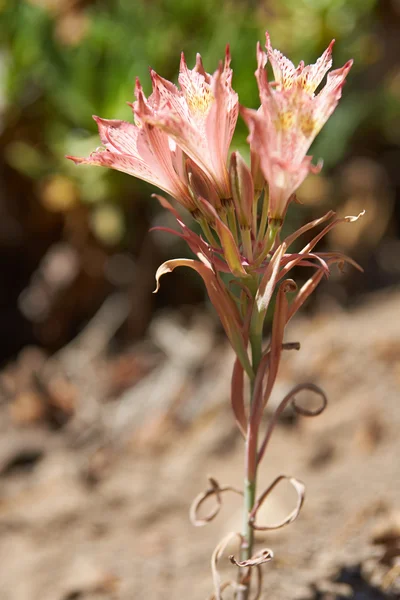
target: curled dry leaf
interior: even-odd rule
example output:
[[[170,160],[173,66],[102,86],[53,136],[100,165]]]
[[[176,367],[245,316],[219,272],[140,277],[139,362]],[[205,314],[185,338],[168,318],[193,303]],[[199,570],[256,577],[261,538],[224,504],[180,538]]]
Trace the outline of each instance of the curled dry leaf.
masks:
[[[251,421],[251,428],[257,428],[262,416],[263,407],[263,400],[264,396],[263,389],[264,380],[268,374],[270,359],[271,348],[269,347],[264,353],[260,362],[260,363],[255,380],[254,387],[254,400],[252,404],[250,417]],[[282,344],[282,350],[300,350],[300,342],[289,342]]]
[[[235,532],[231,532],[226,536],[222,539],[216,547],[212,555],[211,560],[211,566],[214,588],[215,592],[214,595],[215,600],[222,600],[221,591],[227,587],[234,585],[233,582],[226,582],[225,584],[221,584],[221,580],[220,575],[218,569],[218,563],[223,553],[230,542],[236,537],[242,543],[242,537],[239,533]]]
[[[253,596],[251,600],[259,600],[261,596],[263,579],[261,565],[256,565],[255,568],[257,574],[257,578],[254,596]],[[224,582],[221,586],[221,592],[230,587],[236,591],[245,590],[247,586],[243,583],[241,583],[231,580]],[[216,600],[215,594],[212,594],[208,600]],[[242,581],[248,580],[248,575],[245,575]],[[250,571],[250,566],[247,570]]]
[[[325,409],[327,405],[328,401],[327,396],[321,388],[315,384],[310,383],[300,384],[291,390],[291,400],[293,407],[297,413],[303,416],[311,417],[320,415]],[[322,403],[321,405],[314,409],[306,408],[299,405],[296,401],[295,394],[303,390],[307,390],[312,391],[321,397]]]
[[[325,410],[328,402],[327,396],[321,388],[315,384],[307,382],[296,386],[285,396],[274,413],[268,427],[258,453],[258,464],[260,463],[264,454],[274,429],[280,416],[287,406],[291,403],[296,413],[303,416],[312,417],[317,416]],[[300,391],[309,390],[320,396],[322,400],[322,404],[315,409],[307,409],[298,405],[295,397]]]
[[[327,233],[338,225],[342,223],[355,222],[365,214],[365,211],[361,211],[357,216],[346,216],[341,218],[337,218],[329,224],[306,245],[300,252],[301,254],[309,253],[315,246]]]
[[[222,505],[222,493],[229,491],[243,496],[243,492],[231,486],[226,486],[220,487],[217,481],[213,478],[209,476],[209,481],[210,487],[205,492],[201,492],[194,500],[190,508],[189,516],[191,521],[194,526],[204,526],[215,518],[219,512]],[[215,496],[216,504],[212,510],[204,518],[198,518],[198,512],[202,504],[211,496]]]
[[[257,579],[257,585],[256,589],[255,594],[252,600],[258,600],[261,596],[263,579],[262,576],[262,570],[260,565],[256,565]]]
[[[242,578],[243,586],[244,588],[244,582],[248,583],[249,578],[250,574],[250,570],[256,569],[257,576],[256,585],[254,594],[251,598],[251,600],[259,600],[261,596],[262,590],[263,577],[261,565],[258,564],[253,567],[248,567],[246,573]],[[230,557],[232,563],[233,557]]]
[[[299,514],[303,504],[305,496],[305,485],[298,479],[281,475],[275,479],[271,485],[265,490],[257,500],[249,516],[249,523],[253,528],[253,529],[262,531],[273,530],[281,528],[295,520]],[[295,508],[281,521],[275,524],[268,526],[260,526],[255,523],[256,516],[259,509],[266,499],[279,483],[284,480],[289,481],[297,492],[297,502]]]
[[[220,585],[220,592],[222,592],[226,589],[230,587],[234,588],[234,589],[238,590],[242,588],[244,589],[244,587],[232,580],[228,580],[230,581],[226,581]],[[212,595],[208,597],[208,600],[217,600],[217,597],[214,592]]]
[[[232,563],[241,568],[250,567],[255,567],[268,562],[273,559],[274,555],[272,549],[266,548],[260,551],[251,558],[247,560],[243,561],[237,561],[234,556],[235,555],[230,555],[229,558]]]

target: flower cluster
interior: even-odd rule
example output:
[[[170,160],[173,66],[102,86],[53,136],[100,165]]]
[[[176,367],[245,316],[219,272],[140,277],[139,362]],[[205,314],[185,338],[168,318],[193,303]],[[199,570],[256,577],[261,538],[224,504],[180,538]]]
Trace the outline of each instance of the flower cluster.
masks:
[[[183,237],[199,260],[184,259],[169,261],[159,268],[156,278],[180,265],[189,266],[201,275],[228,336],[248,375],[251,369],[246,349],[248,336],[243,326],[243,317],[250,302],[221,283],[220,272],[230,272],[254,299],[251,322],[259,331],[275,286],[293,266],[314,264],[317,270],[313,282],[320,280],[332,262],[343,261],[343,256],[312,253],[315,243],[339,220],[335,221],[297,254],[288,253],[291,245],[304,229],[280,243],[279,234],[289,202],[308,173],[319,171],[320,165],[314,166],[306,153],[315,137],[334,110],[341,95],[341,89],[353,61],[328,74],[325,86],[315,93],[332,63],[332,42],[315,64],[306,66],[302,62],[296,67],[278,51],[273,49],[266,33],[266,53],[257,45],[257,76],[261,105],[258,111],[242,107],[240,112],[248,126],[251,155],[251,169],[238,152],[228,153],[239,112],[238,94],[232,88],[231,56],[227,47],[224,61],[212,75],[206,73],[199,53],[193,69],[189,69],[182,53],[178,88],[151,69],[152,93],[147,99],[138,80],[135,89],[136,101],[132,104],[134,123],[95,117],[103,146],[86,158],[69,157],[76,163],[104,166],[122,171],[153,184],[169,194],[200,223],[204,237],[197,235],[187,227],[171,204],[164,198],[156,196],[163,206],[174,213],[182,231],[174,233]],[[299,305],[312,286],[299,291],[294,305]],[[269,60],[276,80],[268,81],[266,66]],[[330,214],[310,225],[307,229],[335,215]]]
[[[256,73],[260,95],[261,106],[258,111],[243,109],[242,114],[250,130],[249,142],[253,151],[259,162],[260,168],[269,186],[269,218],[282,219],[292,196],[309,172],[318,172],[322,165],[312,166],[311,157],[306,155],[310,145],[338,104],[345,79],[352,65],[352,60],[348,61],[343,67],[328,74],[326,84],[319,93],[314,94],[332,64],[332,53],[333,41],[315,64],[306,66],[301,62],[297,68],[277,50],[272,49],[268,34],[266,34],[266,54],[258,44],[257,53],[258,65]],[[268,82],[265,67],[268,59],[271,63],[275,79],[274,85]]]

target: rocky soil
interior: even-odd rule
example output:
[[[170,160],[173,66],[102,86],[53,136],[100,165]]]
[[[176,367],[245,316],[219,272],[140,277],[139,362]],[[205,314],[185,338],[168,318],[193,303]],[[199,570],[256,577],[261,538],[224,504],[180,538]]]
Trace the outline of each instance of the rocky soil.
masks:
[[[218,337],[209,315],[195,315],[184,324],[176,315],[164,314],[156,318],[145,342],[120,354],[111,353],[119,299],[114,297],[77,340],[49,359],[38,348],[28,348],[1,373],[0,500],[0,600],[150,600],[179,599],[204,600],[213,592],[209,561],[217,542],[229,532],[240,529],[241,509],[238,497],[227,495],[218,518],[204,528],[193,528],[187,513],[192,499],[207,486],[208,474],[227,485],[241,486],[243,443],[235,428],[229,407],[229,381],[233,358],[230,348]],[[260,490],[280,474],[293,475],[306,483],[306,502],[297,521],[282,530],[257,536],[258,547],[272,547],[276,558],[264,566],[263,598],[273,600],[361,599],[400,598],[400,290],[394,290],[368,297],[363,304],[346,312],[336,306],[323,306],[316,315],[295,320],[287,332],[286,341],[301,341],[301,351],[286,353],[269,411],[298,382],[311,381],[323,387],[330,400],[327,410],[316,419],[297,417],[288,408],[275,432],[261,473]],[[266,523],[276,521],[292,509],[296,498],[290,487],[283,483],[264,505],[259,518]],[[221,560],[222,578],[236,576],[227,557]]]

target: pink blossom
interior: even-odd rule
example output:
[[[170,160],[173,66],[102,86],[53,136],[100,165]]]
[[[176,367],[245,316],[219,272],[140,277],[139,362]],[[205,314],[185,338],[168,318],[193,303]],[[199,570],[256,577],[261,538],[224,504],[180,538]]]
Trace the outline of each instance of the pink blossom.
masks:
[[[199,209],[189,191],[186,164],[187,156],[203,171],[209,189],[215,188],[221,200],[230,198],[229,178],[227,168],[228,152],[238,116],[238,96],[232,89],[231,82],[230,55],[227,47],[225,61],[212,76],[205,72],[199,53],[193,70],[188,69],[182,53],[179,78],[181,90],[151,70],[153,92],[147,99],[138,80],[135,89],[136,101],[132,106],[136,124],[118,120],[110,120],[94,117],[98,125],[101,141],[104,147],[96,150],[88,158],[68,157],[76,163],[103,166],[122,171],[151,183],[170,194],[191,211]]]
[[[321,165],[315,166],[311,164],[312,157],[306,155],[310,145],[337,105],[345,79],[353,63],[349,60],[343,67],[328,74],[325,86],[315,95],[316,90],[332,64],[331,58],[333,41],[315,64],[305,66],[302,61],[297,68],[277,50],[272,49],[268,33],[266,33],[266,54],[258,44],[257,53],[258,66],[256,71],[261,103],[259,111],[243,108],[241,112],[250,130],[249,141],[253,152],[258,155],[261,169],[268,183],[269,189],[269,218],[281,220],[284,216],[290,199],[309,172],[319,172]],[[269,58],[276,81],[268,82],[265,66]]]
[[[229,148],[238,117],[238,97],[231,84],[232,76],[229,48],[227,46],[224,64],[220,63],[219,67],[212,76],[204,70],[200,54],[197,54],[195,66],[192,70],[188,69],[183,53],[181,57],[179,78],[180,90],[173,84],[152,71],[153,94],[148,98],[154,108],[154,115],[151,117],[146,114],[142,115],[140,110],[136,109],[136,113],[145,121],[161,129],[174,139],[179,147],[203,170],[215,185],[222,200],[230,197],[229,180],[227,169],[227,161]]]
[[[99,148],[87,158],[67,156],[77,164],[88,164],[107,167],[127,173],[152,184],[167,192],[190,211],[196,210],[196,206],[188,189],[183,152],[167,134],[146,122],[143,115],[152,116],[153,112],[152,106],[146,99],[139,83],[137,81],[135,110],[140,116],[136,116],[136,125],[125,121],[103,119],[97,116],[93,117],[98,126],[100,138],[104,148]]]

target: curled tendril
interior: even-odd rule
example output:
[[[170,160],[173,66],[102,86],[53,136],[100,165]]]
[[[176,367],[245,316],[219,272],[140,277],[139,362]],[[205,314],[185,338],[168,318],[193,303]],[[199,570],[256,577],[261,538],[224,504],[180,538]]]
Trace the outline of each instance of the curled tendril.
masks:
[[[262,590],[263,577],[262,570],[260,565],[255,565],[257,576],[256,586],[254,596],[252,596],[252,600],[259,600],[261,596]],[[246,590],[246,585],[243,583],[239,583],[231,580],[223,583],[220,588],[222,593],[226,588],[231,587],[236,591]],[[216,600],[215,594],[212,594],[207,600]],[[241,580],[244,582],[248,580],[249,576],[248,574]],[[249,572],[251,567],[248,567]]]
[[[251,600],[260,600],[262,589],[262,575],[261,564],[267,562],[273,558],[273,552],[269,549],[262,550],[253,557],[250,561],[236,562],[232,554],[229,558],[231,562],[241,568],[245,568],[246,572],[239,581],[229,580],[221,584],[220,576],[218,570],[218,562],[229,543],[236,537],[242,542],[242,536],[238,533],[231,532],[224,538],[220,542],[215,549],[212,556],[211,563],[212,572],[214,587],[214,592],[207,600],[222,600],[222,592],[229,587],[234,589],[235,592],[246,590],[250,577],[250,570],[256,568],[257,577],[255,593]]]
[[[257,460],[258,464],[260,463],[264,454],[275,426],[280,416],[288,404],[292,403],[292,405],[297,414],[308,417],[312,417],[317,416],[323,412],[326,407],[328,402],[327,397],[322,389],[318,386],[312,383],[304,383],[296,386],[285,396],[274,413],[272,417],[264,438],[263,442],[259,450]],[[304,390],[308,390],[318,395],[322,400],[322,405],[314,409],[307,409],[297,404],[295,395]]]
[[[255,569],[257,574],[257,578],[255,592],[253,597],[252,595],[252,600],[259,600],[261,596],[262,591],[263,575],[261,564],[268,562],[273,559],[273,551],[269,549],[263,549],[252,558],[253,564],[247,566],[246,570],[246,574],[242,577],[241,582],[243,585],[248,583],[250,579],[250,571]],[[232,554],[229,558],[232,563],[236,565],[240,568],[244,568],[242,563],[236,562]],[[257,557],[262,559],[260,562],[256,561]]]
[[[262,570],[260,565],[256,565],[257,579],[257,585],[256,589],[255,594],[252,600],[257,600],[261,597],[262,587],[263,578],[262,574]]]
[[[260,551],[251,558],[247,560],[243,561],[237,561],[234,556],[235,555],[230,555],[229,558],[232,564],[234,564],[240,568],[253,567],[259,566],[273,559],[274,555],[273,551],[269,548],[265,548]]]
[[[230,491],[243,496],[243,492],[238,489],[231,486],[225,486],[221,487],[215,479],[209,476],[209,481],[210,487],[205,492],[201,492],[194,500],[190,508],[189,516],[193,525],[198,527],[203,526],[210,522],[218,515],[222,505],[222,493]],[[216,504],[209,514],[202,518],[198,518],[197,514],[202,504],[211,496],[215,496]]]
[[[245,587],[232,580],[228,580],[230,581],[226,581],[220,585],[220,593],[222,592],[226,589],[230,587],[234,588],[236,590],[240,590],[245,589]],[[208,600],[218,600],[218,599],[214,592],[212,595],[208,597]]]
[[[275,479],[272,483],[260,496],[257,500],[249,516],[249,523],[253,529],[263,531],[279,529],[291,523],[296,519],[300,512],[305,498],[305,485],[298,479],[281,475]],[[295,508],[281,521],[275,524],[268,526],[260,526],[255,523],[257,512],[266,499],[279,483],[284,480],[289,481],[297,492],[297,502]]]
[[[243,538],[240,533],[235,532],[231,532],[226,536],[222,539],[216,547],[212,555],[211,560],[211,565],[212,575],[214,587],[214,594],[211,598],[214,600],[222,600],[222,591],[228,587],[235,587],[237,590],[243,587],[232,581],[224,582],[226,583],[221,584],[221,580],[220,575],[218,569],[218,562],[226,548],[233,538],[238,538],[241,544]]]

